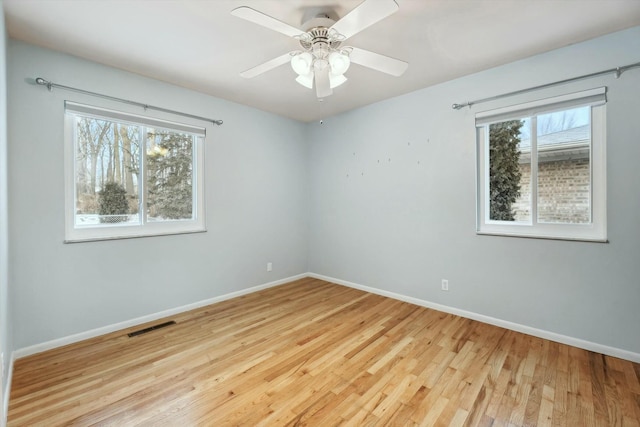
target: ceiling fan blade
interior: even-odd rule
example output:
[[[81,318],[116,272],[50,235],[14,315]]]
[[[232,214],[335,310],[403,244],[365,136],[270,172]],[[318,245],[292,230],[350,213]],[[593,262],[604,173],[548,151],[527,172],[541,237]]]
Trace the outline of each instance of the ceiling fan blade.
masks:
[[[249,7],[244,6],[236,8],[231,11],[232,15],[246,20],[291,37],[295,37],[300,35],[305,32],[286,23],[285,23],[263,13]]]
[[[347,39],[352,36],[370,26],[392,14],[400,8],[394,0],[366,0],[342,18],[331,27]]]
[[[333,93],[330,86],[329,71],[329,66],[319,70],[318,69],[314,70],[314,80],[317,97],[320,99],[329,96]]]
[[[240,73],[240,76],[247,78],[252,78],[256,76],[266,72],[270,70],[286,63],[290,62],[291,58],[291,53],[287,53],[285,54],[270,60],[264,63]]]
[[[398,77],[404,73],[408,67],[408,63],[400,60],[366,50],[353,47],[349,57],[351,62],[382,72]]]

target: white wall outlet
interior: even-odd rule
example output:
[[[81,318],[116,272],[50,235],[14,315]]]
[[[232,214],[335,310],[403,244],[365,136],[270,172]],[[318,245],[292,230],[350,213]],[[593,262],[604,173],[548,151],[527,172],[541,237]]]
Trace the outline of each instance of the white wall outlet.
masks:
[[[447,279],[442,279],[441,283],[441,287],[442,291],[448,291],[449,289],[449,284]]]
[[[273,267],[271,262],[268,262],[267,265],[267,271],[270,272],[272,271]]]

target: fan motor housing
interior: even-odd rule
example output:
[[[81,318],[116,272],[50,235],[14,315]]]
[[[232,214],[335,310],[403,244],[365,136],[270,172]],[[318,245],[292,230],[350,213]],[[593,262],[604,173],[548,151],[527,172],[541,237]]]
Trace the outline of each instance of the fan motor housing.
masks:
[[[312,28],[319,27],[323,27],[330,28],[337,21],[331,16],[330,12],[319,12],[315,11],[317,12],[309,18],[304,20],[300,28],[308,33]]]
[[[331,28],[335,22],[335,21],[325,14],[321,14],[311,19],[304,23],[303,28],[306,32],[300,39],[300,44],[305,50],[322,51],[327,51],[338,48],[342,42],[338,33],[332,34]]]

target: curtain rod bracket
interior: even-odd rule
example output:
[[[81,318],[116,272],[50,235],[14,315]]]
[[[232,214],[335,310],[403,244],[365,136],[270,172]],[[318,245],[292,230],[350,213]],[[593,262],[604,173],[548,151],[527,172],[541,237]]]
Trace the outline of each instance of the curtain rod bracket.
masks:
[[[177,115],[203,121],[209,122],[215,125],[221,126],[224,122],[222,120],[212,119],[177,111],[154,106],[138,102],[102,94],[77,88],[54,83],[38,76],[35,80],[36,85],[46,86],[50,93],[54,87],[62,89],[76,92],[97,97],[141,107],[146,111],[150,109],[153,110]]]

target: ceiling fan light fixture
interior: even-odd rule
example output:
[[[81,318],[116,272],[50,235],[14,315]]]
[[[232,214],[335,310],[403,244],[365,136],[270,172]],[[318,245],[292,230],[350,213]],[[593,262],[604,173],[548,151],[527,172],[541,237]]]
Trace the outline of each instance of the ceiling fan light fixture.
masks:
[[[347,81],[347,79],[344,75],[340,74],[341,75],[335,75],[331,73],[330,72],[329,78],[330,82],[330,86],[332,89],[341,85]]]
[[[302,50],[291,52],[280,56],[241,73],[241,76],[248,78],[254,77],[288,62],[297,75],[296,81],[304,87],[314,90],[319,101],[332,94],[332,89],[345,83],[347,79],[344,75],[350,67],[350,62],[398,77],[406,70],[408,63],[390,57],[366,50],[349,46],[343,46],[344,42],[361,31],[396,12],[399,7],[396,0],[362,0],[360,4],[339,19],[334,12],[318,12],[317,8],[305,8],[309,13],[305,15],[305,22],[302,30],[247,6],[238,7],[232,10],[231,14],[298,40]]]
[[[309,89],[313,89],[314,74],[311,72],[305,75],[300,75],[296,78],[296,82]]]
[[[295,55],[291,58],[291,65],[293,69],[297,74],[301,76],[306,75],[310,73],[313,61],[313,57],[310,53],[306,52],[302,52],[302,53]]]
[[[325,59],[316,59],[313,64],[314,71],[322,71],[326,69],[329,65],[329,62]]]
[[[341,75],[345,73],[348,69],[350,65],[350,59],[348,54],[338,51],[334,51],[329,55],[328,59],[331,69],[332,74],[337,75]]]

